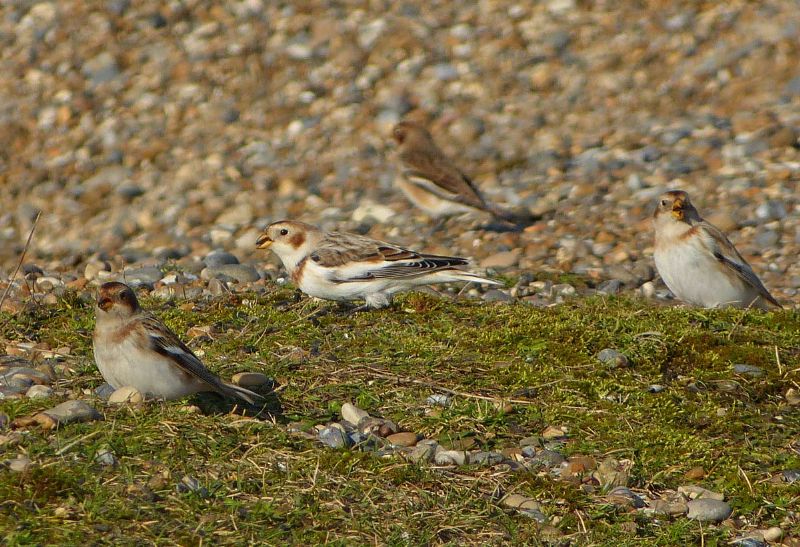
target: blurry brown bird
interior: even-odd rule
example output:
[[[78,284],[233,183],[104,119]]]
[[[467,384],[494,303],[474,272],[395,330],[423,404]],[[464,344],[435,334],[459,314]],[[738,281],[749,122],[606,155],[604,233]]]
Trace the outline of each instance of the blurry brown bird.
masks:
[[[458,169],[450,158],[446,156],[436,144],[428,130],[414,121],[402,121],[393,128],[392,136],[398,145],[398,156],[402,169],[402,176],[397,178],[397,184],[411,202],[434,218],[448,217],[456,214],[477,211],[487,212],[499,220],[514,223],[524,222],[532,220],[499,207],[489,202],[484,198],[471,179]]]

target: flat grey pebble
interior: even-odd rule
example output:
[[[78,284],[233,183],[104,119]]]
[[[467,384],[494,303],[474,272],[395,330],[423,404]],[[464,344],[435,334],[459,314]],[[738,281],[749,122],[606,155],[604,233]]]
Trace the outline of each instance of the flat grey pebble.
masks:
[[[260,277],[257,270],[251,265],[247,264],[226,264],[216,267],[207,267],[201,271],[200,277],[206,280],[214,278],[225,280],[228,278],[243,283],[258,281]]]
[[[740,374],[747,375],[753,377],[762,377],[765,373],[764,369],[756,366],[745,364],[735,364],[733,367],[735,373]]]
[[[144,285],[147,286],[152,286],[162,279],[163,275],[160,268],[153,266],[149,266],[147,267],[126,269],[124,272],[124,282],[129,285],[136,287]]]
[[[657,384],[653,384],[648,387],[648,391],[651,393],[659,393],[665,390],[665,387],[661,385]]]
[[[721,522],[729,517],[733,510],[727,502],[708,498],[693,499],[687,503],[688,509],[688,518],[704,522]]]
[[[790,469],[782,471],[783,480],[790,484],[796,482],[800,479],[800,469]]]
[[[80,400],[71,400],[60,404],[43,412],[51,417],[60,425],[76,422],[82,422],[93,421],[102,419],[102,415],[90,405],[84,401]]]
[[[486,302],[501,302],[506,303],[513,302],[514,298],[507,293],[498,289],[492,289],[483,294],[482,299]]]
[[[111,449],[107,448],[100,448],[95,455],[95,462],[101,465],[106,466],[117,466],[118,461],[115,455]]]
[[[203,259],[204,266],[212,268],[232,264],[239,264],[240,262],[236,256],[228,252],[221,250],[216,250],[207,254]]]
[[[104,400],[108,400],[108,399],[115,390],[109,383],[104,383],[99,386],[95,388],[94,393],[100,398]]]

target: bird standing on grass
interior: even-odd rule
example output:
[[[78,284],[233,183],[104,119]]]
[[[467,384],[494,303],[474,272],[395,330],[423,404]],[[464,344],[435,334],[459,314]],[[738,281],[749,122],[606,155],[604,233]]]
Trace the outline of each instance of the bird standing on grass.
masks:
[[[385,307],[389,305],[394,294],[428,284],[463,281],[499,285],[499,283],[462,269],[470,263],[465,258],[424,254],[355,234],[323,231],[311,225],[295,221],[284,220],[270,224],[256,241],[259,249],[271,249],[281,260],[295,285],[308,295],[328,300],[347,301],[363,299],[366,303],[360,309]]]
[[[159,320],[142,309],[132,289],[121,282],[107,282],[100,287],[96,304],[96,324],[93,337],[94,357],[102,376],[115,389],[125,386],[132,386],[146,396],[171,400],[199,392],[215,392],[228,398],[237,399],[252,404],[263,397],[247,389],[223,382],[205,367],[196,355],[184,344]]]
[[[728,306],[743,308],[756,307],[763,309],[781,306],[765,287],[747,262],[719,229],[702,219],[685,191],[670,191],[661,195],[654,214],[655,240],[654,258],[658,271],[668,288],[680,299],[690,304],[709,308]]]

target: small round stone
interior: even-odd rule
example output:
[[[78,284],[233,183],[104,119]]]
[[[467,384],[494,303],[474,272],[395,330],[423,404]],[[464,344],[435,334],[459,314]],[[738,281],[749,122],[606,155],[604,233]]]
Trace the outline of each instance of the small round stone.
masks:
[[[131,386],[123,386],[113,392],[108,398],[108,402],[112,404],[127,404],[125,403],[134,404],[144,402],[144,396],[139,390]]]

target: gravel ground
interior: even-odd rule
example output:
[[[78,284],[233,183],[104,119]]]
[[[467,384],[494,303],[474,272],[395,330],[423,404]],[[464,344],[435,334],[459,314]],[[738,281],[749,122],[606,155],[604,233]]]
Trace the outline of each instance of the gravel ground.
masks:
[[[143,284],[169,295],[177,284],[214,292],[236,283],[265,283],[280,276],[277,260],[253,249],[258,230],[269,221],[292,217],[331,228],[357,231],[427,251],[465,254],[491,273],[524,277],[511,295],[547,304],[575,291],[541,281],[541,272],[570,272],[586,276],[589,291],[599,288],[665,294],[654,274],[650,217],[656,195],[666,188],[686,188],[705,216],[725,230],[777,298],[791,305],[800,302],[800,204],[796,190],[800,174],[800,12],[795,1],[701,3],[683,2],[604,3],[551,0],[539,3],[492,0],[472,3],[370,2],[357,8],[337,2],[169,2],[115,0],[7,3],[0,8],[0,162],[0,272],[8,279],[38,211],[43,211],[23,271],[34,284],[17,283],[15,294],[52,291],[64,283],[79,287],[128,266]],[[396,171],[388,132],[406,114],[425,118],[435,137],[493,201],[542,213],[544,219],[519,233],[486,230],[488,219],[475,214],[453,219],[430,237],[431,220],[412,209],[392,186]],[[212,250],[227,250],[244,264],[225,269],[230,257],[201,262]],[[174,262],[185,275],[164,278]]]

